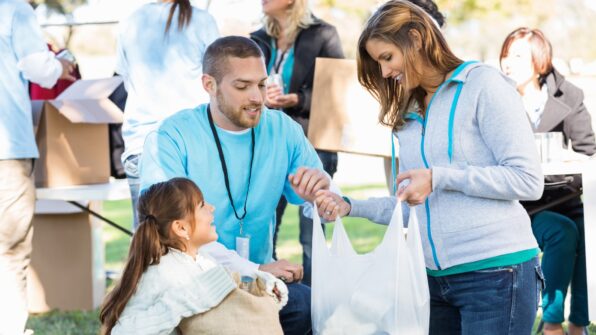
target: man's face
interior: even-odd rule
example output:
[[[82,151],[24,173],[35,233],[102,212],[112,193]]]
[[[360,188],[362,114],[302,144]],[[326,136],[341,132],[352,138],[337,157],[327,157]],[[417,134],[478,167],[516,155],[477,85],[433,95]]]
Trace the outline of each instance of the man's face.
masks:
[[[224,124],[217,124],[221,127],[231,130],[240,130],[255,127],[259,122],[264,104],[267,74],[264,62],[261,57],[252,57],[244,58],[230,57],[227,61],[226,71],[223,76],[220,83],[217,84],[216,99],[219,111],[226,117],[222,120]]]

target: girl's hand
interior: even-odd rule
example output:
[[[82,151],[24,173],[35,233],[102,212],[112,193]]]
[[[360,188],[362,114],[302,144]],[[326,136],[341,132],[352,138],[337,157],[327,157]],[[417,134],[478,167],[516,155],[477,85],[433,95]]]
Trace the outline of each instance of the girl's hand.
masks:
[[[323,218],[328,221],[334,221],[338,216],[343,217],[349,214],[351,210],[350,204],[345,201],[342,197],[328,190],[319,190],[316,194],[315,204],[317,204],[319,215]]]
[[[410,206],[414,206],[422,204],[430,194],[432,191],[432,169],[418,169],[407,171],[398,175],[396,179],[397,186],[404,180],[409,180],[409,184],[405,187],[399,189],[397,194],[400,201],[406,201]]]

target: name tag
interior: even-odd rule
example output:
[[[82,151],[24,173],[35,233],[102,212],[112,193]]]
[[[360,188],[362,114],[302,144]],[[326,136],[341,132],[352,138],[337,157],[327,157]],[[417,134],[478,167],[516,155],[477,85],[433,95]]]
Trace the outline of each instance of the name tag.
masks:
[[[243,237],[239,236],[237,237],[236,238],[236,251],[242,258],[249,259],[250,251],[250,238],[248,237]]]

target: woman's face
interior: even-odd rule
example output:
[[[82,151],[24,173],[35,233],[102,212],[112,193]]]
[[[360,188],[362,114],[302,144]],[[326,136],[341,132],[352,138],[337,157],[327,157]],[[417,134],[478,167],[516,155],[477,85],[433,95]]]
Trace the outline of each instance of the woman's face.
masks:
[[[274,17],[282,15],[285,15],[286,11],[290,8],[291,5],[294,0],[262,0],[262,10],[265,15]]]
[[[403,52],[394,44],[378,39],[373,38],[367,41],[365,46],[368,53],[379,65],[383,78],[391,78],[395,80],[400,84],[404,85],[404,89],[408,90],[416,87],[419,85],[419,81],[415,78],[408,78],[407,84],[405,81],[405,61]]]
[[[501,66],[504,73],[516,82],[518,86],[524,85],[537,78],[538,76],[532,61],[531,47],[528,40],[524,38],[513,41],[511,44],[507,55],[501,59]]]
[[[215,226],[212,225],[214,218],[213,212],[215,208],[210,204],[204,201],[202,203],[197,205],[195,209],[194,217],[195,221],[195,228],[190,237],[190,241],[194,246],[199,247],[210,242],[217,240],[218,236],[215,229]]]

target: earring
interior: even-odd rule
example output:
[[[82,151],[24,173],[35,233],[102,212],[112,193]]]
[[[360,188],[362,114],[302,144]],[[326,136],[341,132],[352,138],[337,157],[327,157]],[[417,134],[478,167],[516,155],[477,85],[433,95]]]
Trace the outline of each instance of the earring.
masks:
[[[190,239],[189,235],[186,235],[185,239],[186,237],[186,240],[190,240]]]

